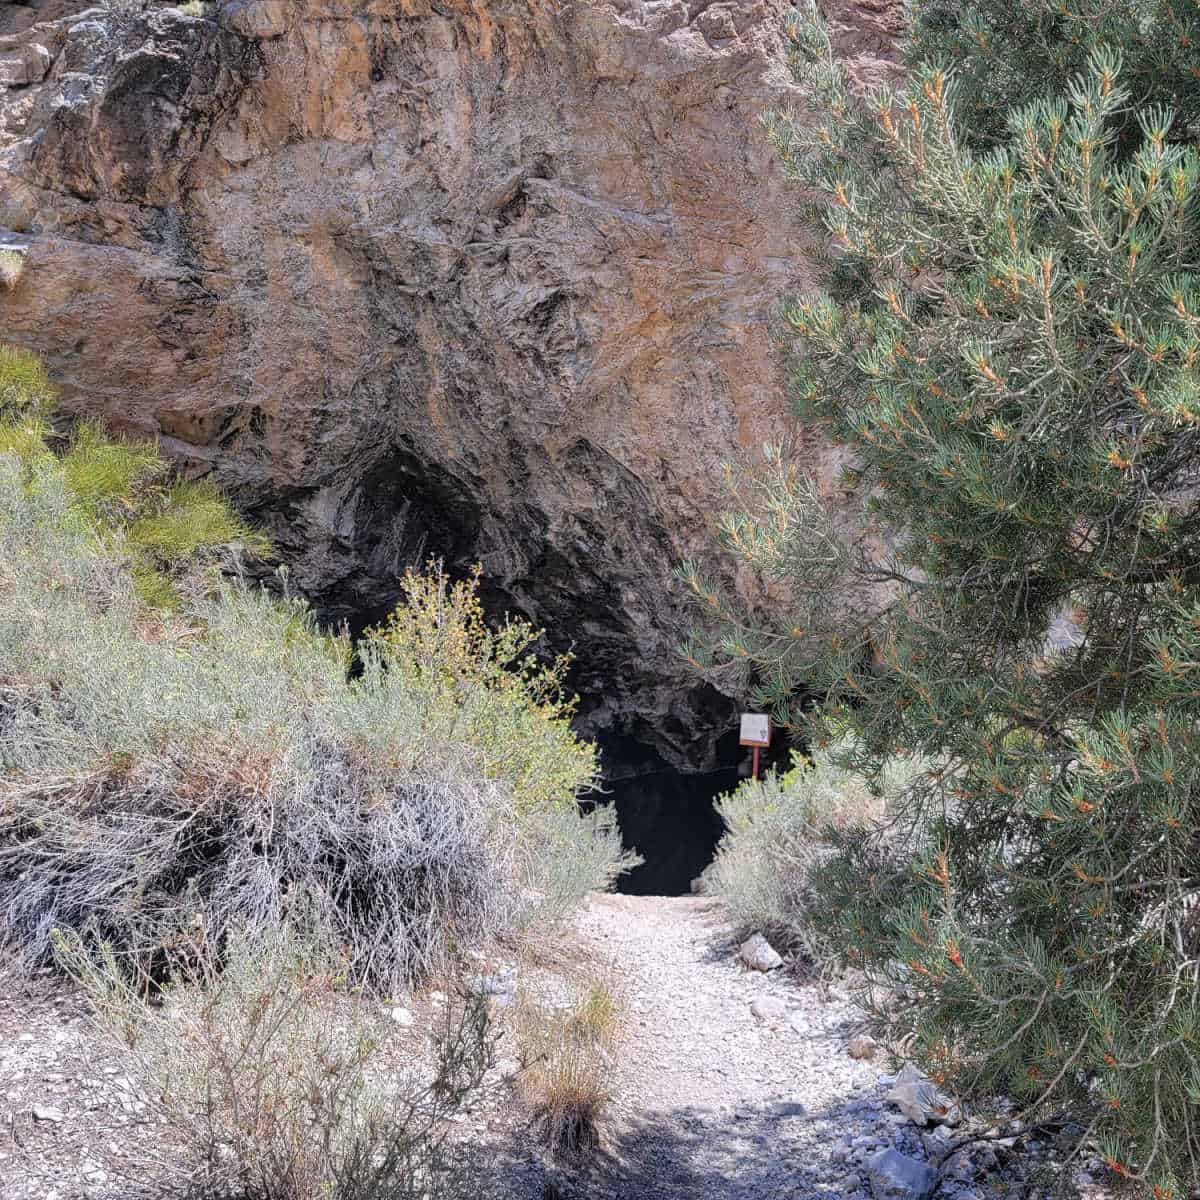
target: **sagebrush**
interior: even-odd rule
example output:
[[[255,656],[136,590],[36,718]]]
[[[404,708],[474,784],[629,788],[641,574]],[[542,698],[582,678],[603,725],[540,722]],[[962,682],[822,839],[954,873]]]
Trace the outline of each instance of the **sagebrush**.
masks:
[[[596,747],[580,738],[569,725],[577,704],[564,683],[572,659],[566,654],[547,660],[534,653],[542,632],[520,618],[507,617],[495,628],[487,623],[479,595],[481,572],[477,567],[468,580],[450,581],[439,563],[431,561],[424,576],[409,569],[401,580],[401,603],[383,626],[368,632],[365,649],[366,669],[401,672],[409,689],[426,697],[426,707],[442,721],[441,737],[448,742],[464,742],[476,747],[488,774],[508,781],[521,808],[573,807],[578,795],[597,784],[598,766]]]
[[[896,760],[883,779],[873,781],[845,768],[832,748],[817,749],[809,756],[794,753],[792,767],[782,773],[770,771],[760,780],[748,779],[717,799],[716,807],[726,829],[703,879],[705,893],[721,896],[737,924],[746,932],[763,931],[774,944],[802,952],[810,967],[824,969],[834,962],[840,949],[814,900],[813,879],[816,868],[833,854],[839,840],[882,825],[887,816],[887,796],[895,794],[918,767],[907,760]]]
[[[361,674],[352,679],[349,641],[320,632],[304,604],[241,582],[231,571],[263,545],[213,489],[175,480],[153,446],[120,444],[86,423],[64,439],[50,430],[53,391],[34,359],[5,351],[0,366],[0,915],[3,938],[36,960],[48,958],[51,930],[93,928],[136,970],[162,974],[176,961],[213,957],[233,928],[277,928],[293,898],[303,895],[359,982],[386,990],[447,966],[463,951],[564,911],[592,887],[606,886],[622,865],[619,841],[605,820],[578,814],[574,794],[595,776],[594,752],[567,727],[563,702],[527,664],[510,674],[475,621],[475,585],[414,577],[390,630],[361,647]],[[553,836],[558,853],[551,861],[533,843]],[[445,619],[427,621],[431,604]]]
[[[172,1153],[169,1163],[178,1193],[217,1200],[439,1200],[477,1196],[476,1181],[444,1147],[446,1123],[478,1089],[493,1060],[493,1038],[484,1002],[470,999],[447,1013],[432,1066],[398,1040],[385,1010],[346,985],[347,974],[327,947],[294,934],[232,936],[219,972],[199,963],[177,977],[151,1006],[145,1002],[143,990],[105,942],[60,932],[55,937],[57,954],[91,997],[102,1030],[118,1044],[137,1090],[163,1121]]]

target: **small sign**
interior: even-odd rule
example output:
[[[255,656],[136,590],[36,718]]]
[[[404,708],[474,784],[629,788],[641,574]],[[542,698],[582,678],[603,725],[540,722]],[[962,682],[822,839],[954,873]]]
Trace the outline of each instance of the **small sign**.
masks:
[[[740,744],[745,746],[766,747],[770,745],[770,722],[767,715],[742,713],[740,723]]]

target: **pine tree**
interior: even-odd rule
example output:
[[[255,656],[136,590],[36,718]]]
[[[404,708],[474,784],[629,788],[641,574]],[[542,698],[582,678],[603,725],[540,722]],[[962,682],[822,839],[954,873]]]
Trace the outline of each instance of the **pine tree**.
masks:
[[[785,306],[795,411],[849,450],[844,483],[861,497],[867,533],[850,542],[790,453],[777,447],[734,481],[740,504],[718,523],[723,546],[774,582],[788,600],[767,617],[744,614],[691,566],[683,576],[710,620],[685,651],[702,666],[741,673],[757,702],[818,740],[852,730],[850,765],[872,777],[898,755],[918,755],[931,766],[901,798],[890,829],[845,836],[816,881],[847,956],[875,981],[918,995],[913,1009],[890,1017],[915,1031],[914,1052],[947,1084],[1017,1093],[1039,1115],[1070,1113],[1101,1140],[1111,1171],[1160,1198],[1200,1189],[1200,262],[1200,12],[1195,5],[981,1],[912,4],[905,86],[858,96],[838,66],[820,21],[798,18],[789,28],[796,69],[813,111],[768,117],[769,135],[833,243],[823,291]],[[805,713],[798,696],[822,694],[818,712]]]

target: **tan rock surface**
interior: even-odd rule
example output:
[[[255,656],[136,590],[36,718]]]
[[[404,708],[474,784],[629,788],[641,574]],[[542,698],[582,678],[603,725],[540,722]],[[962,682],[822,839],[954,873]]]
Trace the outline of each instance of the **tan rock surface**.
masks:
[[[796,101],[781,46],[784,0],[292,0],[227,0],[206,20],[157,5],[145,13],[96,9],[21,29],[0,43],[0,59],[20,59],[34,42],[53,57],[44,80],[0,91],[0,224],[30,246],[24,279],[0,300],[2,334],[44,354],[70,405],[162,441],[192,472],[212,472],[275,538],[299,585],[328,617],[375,618],[395,599],[397,572],[429,553],[484,565],[496,603],[520,608],[579,649],[579,684],[594,728],[608,725],[698,768],[729,708],[688,676],[673,656],[680,599],[671,571],[683,557],[709,554],[708,519],[720,502],[720,464],[778,434],[786,405],[769,343],[769,313],[781,294],[805,282],[790,196],[754,120],[763,109]],[[865,1],[838,15],[840,35],[868,72],[886,51],[890,7]],[[803,433],[814,466],[833,487],[833,459]]]

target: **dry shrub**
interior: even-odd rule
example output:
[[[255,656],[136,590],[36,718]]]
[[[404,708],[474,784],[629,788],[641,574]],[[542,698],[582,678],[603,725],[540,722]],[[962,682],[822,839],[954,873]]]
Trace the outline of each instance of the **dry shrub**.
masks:
[[[504,842],[490,835],[492,823],[505,807],[504,792],[478,779],[379,770],[336,747],[314,740],[274,759],[258,747],[167,748],[158,756],[115,760],[104,771],[0,778],[0,911],[7,938],[37,960],[47,957],[53,929],[90,929],[111,944],[130,970],[163,978],[174,963],[216,959],[233,929],[273,930],[286,921],[298,895],[304,897],[317,926],[342,955],[354,979],[385,991],[449,964],[449,943],[473,945],[507,929],[518,901]]]
[[[610,982],[596,982],[568,1009],[555,1009],[523,997],[516,1014],[516,1037],[523,1068],[520,1076],[523,1093],[539,1124],[544,1141],[555,1154],[569,1158],[581,1157],[599,1146],[604,1115],[611,1098],[609,1079],[621,1025],[623,1008]]]
[[[123,1046],[138,1088],[166,1120],[169,1144],[185,1149],[185,1160],[176,1165],[178,1191],[210,1200],[435,1200],[476,1194],[443,1152],[445,1122],[480,1085],[494,1058],[485,1004],[471,999],[448,1019],[433,1067],[414,1061],[397,1062],[388,1042],[395,1035],[382,1010],[343,985],[345,977],[318,943],[287,934],[270,940],[235,936],[220,972],[199,964],[161,994],[161,1003],[149,1005],[110,945],[60,933],[55,939],[60,960],[88,991],[101,1028]]]
[[[626,863],[611,817],[579,814],[575,794],[595,778],[595,751],[571,732],[559,665],[540,667],[531,656],[535,632],[517,621],[492,632],[483,620],[476,579],[456,586],[436,567],[429,578],[406,577],[404,602],[386,628],[359,646],[360,673],[350,678],[350,639],[321,633],[303,602],[227,577],[260,542],[212,487],[174,480],[155,447],[114,442],[97,425],[79,424],[67,440],[49,437],[53,390],[35,358],[0,346],[0,943],[46,961],[52,928],[95,929],[132,969],[165,978],[174,959],[218,961],[230,929],[274,929],[297,894],[308,898],[323,933],[345,957],[356,982],[390,992],[449,965],[458,953],[505,937],[542,935],[591,889],[605,887]]]

